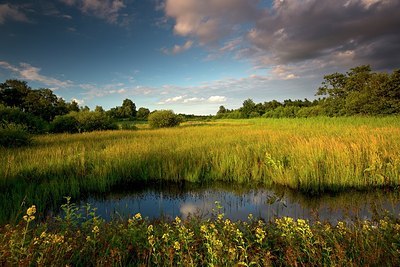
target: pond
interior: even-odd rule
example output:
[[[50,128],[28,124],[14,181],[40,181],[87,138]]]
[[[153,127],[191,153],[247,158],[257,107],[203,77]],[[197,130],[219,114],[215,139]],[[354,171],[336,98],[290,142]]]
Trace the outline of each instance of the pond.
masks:
[[[82,208],[87,202],[97,209],[95,213],[106,220],[117,219],[126,219],[138,213],[150,219],[179,217],[185,218],[191,214],[195,214],[208,219],[216,209],[216,200],[222,207],[221,211],[228,218],[235,220],[246,220],[251,213],[255,218],[267,220],[285,216],[308,219],[312,221],[318,219],[322,221],[328,221],[334,224],[339,220],[346,220],[354,218],[369,219],[385,210],[396,216],[400,215],[400,195],[398,191],[378,190],[366,192],[352,191],[336,194],[328,194],[311,197],[295,191],[280,187],[269,188],[257,187],[251,188],[238,185],[214,184],[201,186],[190,184],[181,185],[177,184],[169,184],[165,185],[126,186],[104,195],[93,195],[78,202]]]

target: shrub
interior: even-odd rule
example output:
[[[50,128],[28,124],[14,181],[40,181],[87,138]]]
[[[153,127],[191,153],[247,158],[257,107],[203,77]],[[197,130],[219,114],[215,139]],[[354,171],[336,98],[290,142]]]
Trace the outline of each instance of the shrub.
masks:
[[[171,110],[159,110],[161,111],[156,111],[150,114],[148,118],[149,125],[154,128],[174,127],[175,126],[179,125],[182,119]]]
[[[46,132],[48,127],[48,123],[42,119],[29,113],[23,112],[19,108],[13,107],[6,107],[0,104],[0,116],[1,120],[0,123],[7,124],[14,124],[23,125],[27,128],[25,130],[31,133],[41,133]]]
[[[8,123],[10,124],[0,124],[0,146],[7,147],[18,147],[30,144],[32,140],[29,134],[26,129],[26,126],[12,123]]]
[[[113,120],[104,113],[100,112],[82,111],[84,112],[71,112],[70,115],[74,117],[77,120],[78,124],[78,131],[81,132],[87,132],[99,130],[111,130],[118,129],[118,127],[113,121]]]
[[[73,116],[69,114],[66,115],[58,116],[54,117],[56,118],[51,122],[50,127],[50,131],[54,133],[61,133],[65,132],[74,133],[78,132],[78,123],[77,119]]]

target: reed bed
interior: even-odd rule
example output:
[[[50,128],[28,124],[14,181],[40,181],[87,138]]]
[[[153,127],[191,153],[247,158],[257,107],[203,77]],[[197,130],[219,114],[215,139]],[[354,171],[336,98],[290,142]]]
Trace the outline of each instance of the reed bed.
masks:
[[[328,191],[340,191],[350,188],[362,190],[379,187],[397,188],[400,183],[400,117],[367,118],[351,118],[274,119],[227,120],[198,124],[190,124],[168,129],[145,129],[133,131],[109,131],[80,134],[61,134],[36,136],[31,147],[10,149],[0,148],[0,212],[0,222],[16,220],[22,212],[21,204],[36,204],[43,209],[58,206],[63,197],[68,195],[74,198],[93,192],[106,192],[116,185],[149,181],[165,181],[202,183],[213,181],[269,185],[275,184],[282,185],[311,194],[318,194]]]

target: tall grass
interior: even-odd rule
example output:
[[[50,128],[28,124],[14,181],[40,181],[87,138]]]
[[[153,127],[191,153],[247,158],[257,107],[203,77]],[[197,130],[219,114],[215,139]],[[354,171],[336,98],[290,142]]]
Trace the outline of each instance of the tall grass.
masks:
[[[220,121],[197,126],[193,124],[167,129],[128,131],[107,131],[72,135],[68,134],[44,135],[34,138],[35,146],[11,149],[0,148],[0,202],[1,218],[16,218],[21,203],[25,200],[28,205],[34,203],[41,207],[57,206],[65,195],[76,197],[89,192],[105,192],[115,185],[136,181],[161,180],[198,182],[221,181],[242,183],[277,184],[311,193],[320,193],[326,191],[339,191],[347,188],[366,189],[373,187],[397,187],[400,183],[400,128],[399,117],[387,117],[383,118],[323,118],[301,119],[257,119],[238,121]]]

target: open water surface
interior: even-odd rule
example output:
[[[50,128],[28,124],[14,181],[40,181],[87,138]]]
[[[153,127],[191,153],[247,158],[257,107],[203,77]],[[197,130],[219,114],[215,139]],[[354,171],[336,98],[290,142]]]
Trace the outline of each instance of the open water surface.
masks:
[[[338,220],[345,220],[355,218],[370,219],[377,214],[381,214],[385,210],[398,217],[400,213],[400,192],[379,190],[367,192],[352,191],[335,194],[326,194],[319,196],[310,196],[284,188],[266,188],[260,187],[250,188],[239,185],[213,184],[207,186],[168,184],[166,185],[126,186],[104,195],[93,195],[77,203],[82,207],[87,203],[97,209],[95,213],[106,220],[119,219],[127,219],[137,213],[141,213],[143,217],[151,219],[180,217],[185,218],[191,214],[195,214],[207,218],[211,217],[216,212],[216,200],[222,207],[221,211],[228,218],[235,220],[246,220],[251,213],[253,217],[269,220],[279,217],[287,216],[295,218],[303,218],[312,221],[316,219],[330,222],[335,224]]]

